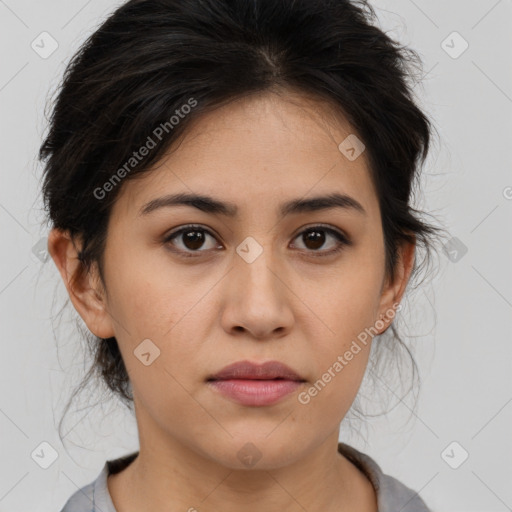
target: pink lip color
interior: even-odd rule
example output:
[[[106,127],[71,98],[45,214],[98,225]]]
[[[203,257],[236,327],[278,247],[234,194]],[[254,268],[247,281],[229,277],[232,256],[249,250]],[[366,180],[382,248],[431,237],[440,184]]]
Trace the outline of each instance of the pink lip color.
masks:
[[[227,379],[207,382],[217,391],[243,405],[250,406],[266,406],[276,403],[294,391],[304,383],[287,379],[271,380],[240,379]]]

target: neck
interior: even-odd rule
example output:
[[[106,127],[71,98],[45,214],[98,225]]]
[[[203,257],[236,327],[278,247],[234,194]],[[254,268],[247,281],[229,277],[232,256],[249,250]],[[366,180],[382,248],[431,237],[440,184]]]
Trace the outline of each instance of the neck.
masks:
[[[254,510],[255,505],[264,510],[286,512],[322,511],[353,512],[373,512],[377,511],[375,493],[369,481],[356,467],[337,451],[338,432],[335,432],[327,441],[298,460],[279,468],[267,469],[233,469],[225,467],[177,442],[168,443],[165,450],[153,443],[142,444],[137,458],[124,470],[108,478],[108,487],[117,512],[132,512],[147,509],[155,512],[173,510],[197,511],[218,510],[225,512],[242,512]]]

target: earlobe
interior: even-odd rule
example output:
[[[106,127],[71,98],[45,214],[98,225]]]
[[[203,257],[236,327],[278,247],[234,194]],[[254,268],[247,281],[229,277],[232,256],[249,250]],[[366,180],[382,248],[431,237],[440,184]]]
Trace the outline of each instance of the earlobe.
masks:
[[[53,228],[48,235],[48,250],[62,278],[74,307],[94,335],[101,338],[107,338],[115,336],[110,314],[108,312],[105,294],[96,267],[90,271],[86,271],[78,257],[78,248],[68,232]]]
[[[382,330],[380,334],[384,332],[389,328],[396,313],[397,307],[400,303],[407,287],[414,266],[416,243],[404,242],[398,252],[398,258],[396,266],[396,270],[393,282],[389,282],[382,292],[379,310],[379,322],[385,323],[386,327]]]

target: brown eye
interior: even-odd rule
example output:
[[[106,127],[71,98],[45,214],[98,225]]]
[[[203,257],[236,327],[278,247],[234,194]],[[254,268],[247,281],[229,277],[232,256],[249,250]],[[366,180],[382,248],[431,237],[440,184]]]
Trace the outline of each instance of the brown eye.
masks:
[[[222,245],[218,244],[215,236],[208,230],[199,226],[190,225],[181,228],[171,233],[164,239],[164,243],[172,247],[170,249],[184,256],[199,256],[214,249],[223,249]],[[295,239],[300,241],[297,248],[302,250],[314,256],[327,256],[339,252],[346,246],[352,245],[352,241],[342,233],[332,228],[321,226],[314,226],[301,232]]]
[[[183,243],[186,248],[193,250],[199,250],[204,243],[205,239],[204,232],[197,230],[189,231],[183,233]]]
[[[164,243],[169,244],[176,248],[178,252],[187,253],[198,253],[205,252],[211,249],[218,247],[215,237],[206,229],[196,226],[187,226],[176,231],[167,236],[164,240]]]
[[[308,249],[320,249],[325,242],[326,237],[324,232],[317,230],[311,230],[303,233],[303,240]]]
[[[343,234],[331,228],[320,226],[316,226],[301,232],[295,239],[300,239],[307,252],[318,253],[318,256],[329,255],[340,251],[345,246],[352,245],[352,242]],[[320,250],[323,246],[325,250]],[[299,249],[301,248],[299,243]]]

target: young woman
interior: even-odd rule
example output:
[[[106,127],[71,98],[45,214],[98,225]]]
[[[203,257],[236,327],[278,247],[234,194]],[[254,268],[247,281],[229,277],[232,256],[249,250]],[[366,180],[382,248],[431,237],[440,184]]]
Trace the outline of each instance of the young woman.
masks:
[[[91,332],[95,355],[93,369],[122,400],[134,406],[141,449],[122,458],[108,461],[97,479],[71,496],[61,512],[219,511],[425,512],[429,510],[417,493],[384,472],[372,458],[339,440],[340,424],[355,400],[373,347],[385,332],[397,347],[401,342],[393,321],[410,279],[418,272],[417,248],[430,248],[437,229],[422,221],[410,203],[413,184],[428,152],[432,124],[412,99],[407,65],[415,57],[370,23],[375,14],[369,4],[344,0],[132,0],[119,7],[85,43],[69,65],[53,109],[49,132],[39,154],[45,165],[43,190],[51,224],[48,249],[63,279],[73,305]]]

